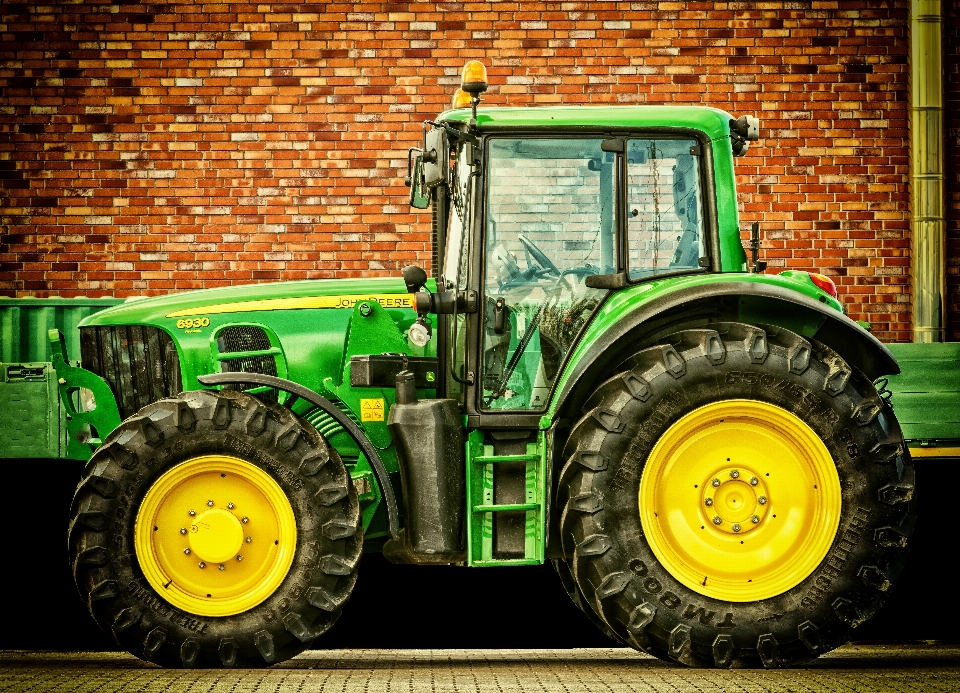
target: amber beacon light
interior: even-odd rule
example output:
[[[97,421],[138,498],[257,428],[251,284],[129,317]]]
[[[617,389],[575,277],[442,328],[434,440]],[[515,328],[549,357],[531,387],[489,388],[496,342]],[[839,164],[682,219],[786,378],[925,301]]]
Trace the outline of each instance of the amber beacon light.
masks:
[[[477,60],[472,60],[466,63],[462,71],[461,80],[461,89],[475,98],[479,98],[479,94],[487,91],[487,75],[485,66]]]
[[[472,59],[465,64],[461,74],[461,86],[457,94],[464,93],[465,96],[469,96],[469,103],[472,108],[472,116],[471,127],[475,126],[476,118],[476,108],[480,101],[480,94],[487,90],[487,75],[485,66],[480,62]],[[454,98],[456,103],[457,95]],[[466,106],[466,102],[462,105]]]
[[[473,97],[462,89],[458,88],[454,94],[452,101],[452,108],[457,109],[470,107]]]

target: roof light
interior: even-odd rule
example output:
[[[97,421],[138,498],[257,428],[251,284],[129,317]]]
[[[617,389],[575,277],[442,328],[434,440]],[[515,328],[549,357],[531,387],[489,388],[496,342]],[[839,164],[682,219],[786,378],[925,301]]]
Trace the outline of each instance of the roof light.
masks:
[[[836,285],[830,278],[821,274],[813,273],[809,273],[810,278],[816,286],[831,296],[835,299],[838,299],[838,293]]]
[[[462,80],[461,89],[471,95],[479,95],[487,90],[487,75],[485,66],[480,62],[475,60],[471,60],[465,64],[461,76]]]
[[[471,95],[462,89],[458,88],[453,97],[451,107],[454,109],[466,108],[471,105],[472,97]]]

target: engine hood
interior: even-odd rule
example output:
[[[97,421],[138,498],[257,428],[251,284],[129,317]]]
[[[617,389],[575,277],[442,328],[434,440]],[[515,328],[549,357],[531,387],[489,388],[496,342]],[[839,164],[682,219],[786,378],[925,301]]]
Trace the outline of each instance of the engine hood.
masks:
[[[306,309],[350,309],[360,300],[376,300],[383,308],[412,308],[412,298],[400,278],[368,278],[339,280],[313,280],[225,287],[185,292],[155,297],[129,299],[124,303],[89,316],[80,323],[80,327],[123,325],[150,325],[170,330],[171,321],[197,316],[207,316],[233,314],[238,318],[243,314]]]

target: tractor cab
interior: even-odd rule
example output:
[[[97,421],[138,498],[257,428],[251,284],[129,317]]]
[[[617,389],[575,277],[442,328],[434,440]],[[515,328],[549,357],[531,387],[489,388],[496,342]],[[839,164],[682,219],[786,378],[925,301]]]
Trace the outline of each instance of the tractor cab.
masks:
[[[447,356],[447,395],[464,398],[463,405],[471,414],[545,412],[566,357],[610,290],[659,279],[707,272],[720,267],[709,133],[695,127],[663,128],[664,109],[649,110],[651,126],[612,122],[597,109],[536,109],[545,115],[531,116],[530,109],[491,108],[478,110],[477,83],[486,83],[475,62],[465,68],[464,87],[474,84],[472,94],[459,91],[453,106],[460,106],[425,124],[424,146],[411,151],[411,201],[415,207],[431,207],[438,252],[438,286],[461,297],[442,301],[457,317],[441,321],[442,355]],[[427,312],[445,312],[424,298],[420,301]],[[584,123],[584,115],[595,110],[596,123]]]

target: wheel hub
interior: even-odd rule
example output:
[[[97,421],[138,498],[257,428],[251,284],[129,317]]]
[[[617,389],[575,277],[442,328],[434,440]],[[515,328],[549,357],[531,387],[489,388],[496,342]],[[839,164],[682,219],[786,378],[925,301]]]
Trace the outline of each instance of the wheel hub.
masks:
[[[263,601],[280,586],[292,565],[296,544],[296,520],[286,495],[275,480],[260,468],[239,458],[212,455],[193,458],[178,464],[164,472],[147,491],[139,509],[134,533],[137,558],[147,580],[161,597],[184,611],[203,616],[228,616],[248,610]]]
[[[692,590],[716,599],[741,602],[762,600],[788,591],[809,576],[825,557],[839,528],[842,494],[838,472],[828,449],[813,430],[798,416],[773,404],[754,400],[734,399],[708,404],[683,416],[665,431],[648,455],[639,486],[640,519],[644,535],[655,557],[673,577]]]
[[[244,535],[242,525],[239,519],[233,513],[220,509],[213,509],[202,513],[190,527],[188,535],[189,541],[189,546],[199,559],[211,563],[220,563],[234,559],[238,555],[243,544]]]
[[[712,530],[729,534],[738,534],[742,536],[759,528],[764,521],[769,503],[769,494],[759,475],[746,467],[731,467],[727,466],[709,476],[702,485],[701,501],[700,506],[702,516]]]

